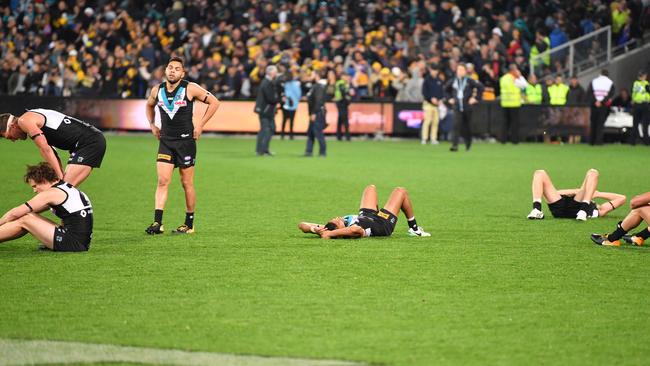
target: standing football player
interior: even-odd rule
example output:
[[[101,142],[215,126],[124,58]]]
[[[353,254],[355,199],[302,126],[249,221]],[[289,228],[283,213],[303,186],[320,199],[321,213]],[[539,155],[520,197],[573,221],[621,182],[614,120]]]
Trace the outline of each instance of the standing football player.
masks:
[[[174,168],[178,166],[183,189],[185,193],[186,209],[185,222],[172,232],[179,234],[189,234],[194,232],[194,216],[196,197],[194,185],[194,170],[196,155],[196,142],[202,133],[204,126],[216,112],[220,103],[216,97],[195,83],[189,82],[183,79],[185,72],[183,59],[179,57],[172,57],[169,61],[165,71],[166,81],[153,87],[146,105],[146,114],[153,134],[159,141],[159,146],[157,158],[157,170],[158,182],[155,194],[155,203],[154,222],[144,231],[151,235],[163,233],[163,211],[167,199],[169,185]],[[193,108],[195,100],[209,105],[200,121],[193,123]],[[161,127],[156,126],[154,120],[156,106],[160,113]]]
[[[24,140],[29,136],[39,149],[40,154],[44,159],[55,171],[57,178],[78,187],[89,175],[93,168],[99,168],[106,152],[106,141],[101,131],[87,123],[53,110],[45,109],[32,109],[17,117],[9,113],[0,115],[0,136],[12,141]],[[69,159],[64,172],[59,158],[53,147],[69,151]]]

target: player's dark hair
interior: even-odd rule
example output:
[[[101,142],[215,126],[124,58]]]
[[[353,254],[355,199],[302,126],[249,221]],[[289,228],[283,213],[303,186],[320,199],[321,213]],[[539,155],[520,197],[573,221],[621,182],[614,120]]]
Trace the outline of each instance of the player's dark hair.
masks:
[[[168,65],[172,62],[176,62],[180,63],[184,70],[184,59],[182,57],[176,56],[174,56],[170,58],[167,64]]]
[[[325,227],[327,230],[332,231],[337,229],[336,225],[332,222],[330,222],[326,224]]]
[[[609,71],[606,69],[602,69],[601,71],[601,75],[605,76],[609,76]]]
[[[9,120],[11,116],[11,114],[7,113],[3,113],[5,114],[0,114],[0,133],[2,133],[4,134],[7,129],[7,125]],[[3,136],[1,135],[0,135],[1,138]]]
[[[50,182],[54,182],[58,181],[58,177],[55,171],[49,164],[45,162],[40,163],[32,166],[28,165],[24,179],[25,183],[27,183],[31,180],[38,184]]]

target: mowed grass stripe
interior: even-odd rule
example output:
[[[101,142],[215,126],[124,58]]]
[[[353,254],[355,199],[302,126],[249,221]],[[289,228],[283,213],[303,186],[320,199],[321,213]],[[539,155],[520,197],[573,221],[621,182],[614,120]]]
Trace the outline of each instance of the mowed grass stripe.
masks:
[[[363,364],[350,362],[330,360],[316,360],[275,357],[267,357],[200,352],[192,352],[180,350],[169,350],[149,348],[128,347],[108,344],[97,344],[43,340],[24,340],[4,339],[0,338],[0,364],[9,366],[86,363],[114,363],[119,362],[152,365],[203,366],[354,366]]]

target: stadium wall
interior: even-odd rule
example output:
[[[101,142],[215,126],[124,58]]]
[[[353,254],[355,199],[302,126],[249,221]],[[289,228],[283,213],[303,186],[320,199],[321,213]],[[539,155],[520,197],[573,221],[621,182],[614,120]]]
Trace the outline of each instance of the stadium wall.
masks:
[[[105,99],[7,96],[0,101],[0,111],[21,114],[25,109],[36,108],[54,109],[83,120],[94,125],[103,130],[126,131],[149,131],[149,126],[145,116],[145,100]],[[422,118],[422,109],[420,103],[362,102],[350,104],[350,129],[352,134],[373,134],[381,130],[386,135],[406,137],[418,137]],[[535,105],[522,106],[520,113],[520,131],[522,138],[533,138],[548,134],[555,136],[578,135],[589,136],[589,108],[582,106],[555,107]],[[205,131],[223,133],[256,133],[259,129],[259,119],[253,111],[255,101],[222,101],[220,109],[206,126]],[[504,121],[503,111],[497,102],[485,102],[476,106],[473,115],[472,127],[474,135],[500,137]],[[308,125],[308,111],[306,103],[300,103],[296,114],[294,130],[297,134],[306,132]],[[326,133],[335,133],[338,113],[334,103],[327,103],[327,124]],[[197,102],[194,113],[196,119],[201,119],[207,106]],[[445,132],[451,129],[451,117],[441,122],[441,130]],[[276,116],[277,131],[281,128],[282,113],[278,112]]]

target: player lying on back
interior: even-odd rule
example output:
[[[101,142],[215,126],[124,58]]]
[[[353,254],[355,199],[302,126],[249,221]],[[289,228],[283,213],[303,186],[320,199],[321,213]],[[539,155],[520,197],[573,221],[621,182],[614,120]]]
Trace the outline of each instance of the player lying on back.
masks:
[[[543,196],[546,200],[549,208],[552,214],[555,218],[574,218],[581,221],[586,221],[588,217],[593,218],[601,217],[606,215],[626,202],[626,197],[620,194],[596,191],[600,172],[594,169],[589,169],[586,174],[582,184],[579,188],[573,189],[556,190],[547,172],[543,170],[538,170],[534,172],[532,186],[533,204],[533,208],[527,217],[530,219],[543,219],[544,215],[541,204]],[[598,205],[592,200],[596,198],[604,199],[608,201],[601,205]]]
[[[650,223],[650,191],[633,198],[630,203],[631,211],[624,219],[616,225],[616,229],[610,234],[592,234],[591,239],[597,244],[607,246],[620,246],[620,240],[623,239],[626,243],[641,246],[650,236],[650,232],[648,227],[633,235],[625,235],[631,230],[640,225],[643,220],[646,224]]]
[[[93,211],[91,203],[87,196],[69,183],[59,180],[57,174],[51,166],[44,162],[34,166],[28,166],[24,179],[33,189],[36,194],[33,198],[5,213],[0,219],[0,243],[16,239],[30,233],[46,247],[55,251],[88,251],[91,239],[93,226]],[[62,221],[61,226],[38,214],[50,208]]]
[[[299,224],[299,229],[306,233],[313,233],[318,235],[323,239],[346,238],[358,238],[376,236],[390,236],[394,230],[400,210],[404,213],[408,221],[408,235],[426,237],[432,236],[417,225],[412,204],[406,189],[399,187],[394,189],[383,208],[379,210],[376,189],[375,185],[369,185],[364,190],[360,206],[359,214],[333,218],[327,224],[323,225],[303,222]]]

